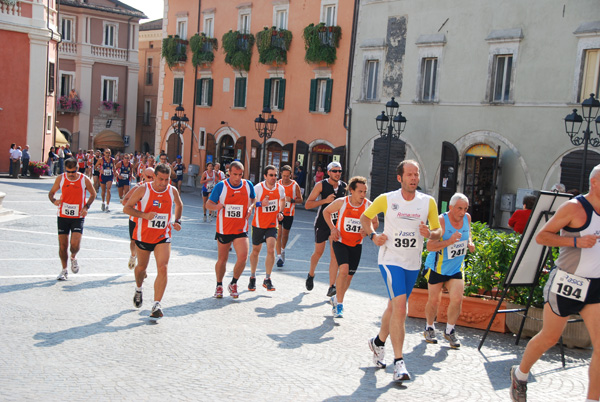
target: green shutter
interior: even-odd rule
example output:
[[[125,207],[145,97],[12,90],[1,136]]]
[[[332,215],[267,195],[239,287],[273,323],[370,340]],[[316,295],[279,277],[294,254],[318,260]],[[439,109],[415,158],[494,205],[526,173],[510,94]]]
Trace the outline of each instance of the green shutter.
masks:
[[[324,109],[325,113],[329,113],[331,109],[332,91],[333,79],[327,79],[326,82],[326,87],[325,102]]]
[[[242,77],[238,78],[236,78],[235,88],[235,92],[234,107],[245,107],[246,87],[246,78]]]
[[[241,106],[239,107],[246,107],[246,91],[247,83],[246,85],[247,79],[242,77],[241,84],[242,82],[241,93],[242,94],[240,100]]]
[[[279,95],[279,110],[283,110],[284,109],[285,95],[285,91],[286,81],[285,79],[281,79],[280,81],[279,92],[278,97]]]
[[[202,90],[202,79],[196,79],[196,86],[195,99],[195,105],[199,106],[200,104],[201,106]]]
[[[268,78],[269,79],[265,79],[264,87],[263,104],[263,108],[268,107],[270,107],[271,90],[271,86],[272,80]]]
[[[213,90],[213,79],[211,78],[207,80],[208,86],[207,91],[208,89],[208,96],[207,98],[208,106],[212,106]]]
[[[313,111],[312,112],[316,111],[317,90],[318,86],[318,80],[316,79],[311,79],[310,88],[310,90],[309,111]]]
[[[176,78],[174,79],[173,98],[173,104],[177,104],[178,105],[182,103],[183,80],[183,79],[184,78]]]
[[[240,78],[236,78],[235,80],[234,95],[234,107],[239,107],[240,101],[239,102],[240,96]]]

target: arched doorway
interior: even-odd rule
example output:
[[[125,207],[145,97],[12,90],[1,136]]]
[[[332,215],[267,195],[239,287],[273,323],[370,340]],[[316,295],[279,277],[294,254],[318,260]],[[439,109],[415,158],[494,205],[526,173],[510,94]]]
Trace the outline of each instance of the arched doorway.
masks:
[[[317,172],[318,167],[321,167],[326,177],[327,171],[327,166],[333,159],[333,148],[326,144],[315,144],[310,151],[310,162],[308,167],[309,171],[307,173],[309,186],[308,190],[309,194],[315,184],[315,176]]]
[[[499,150],[495,150],[487,144],[477,144],[468,149],[465,155],[465,169],[464,192],[470,201],[469,211],[473,221],[484,222],[491,226],[493,219],[496,182]]]
[[[182,155],[183,151],[183,141],[180,135],[178,135],[173,131],[169,136],[167,140],[167,148],[166,152],[169,162],[173,162],[178,155]]]
[[[586,165],[583,178],[583,189],[580,189],[581,170],[583,161],[583,150],[576,150],[564,156],[560,164],[561,168],[560,183],[564,184],[567,191],[572,189],[576,189],[583,193],[587,193],[589,189],[589,175],[591,171],[596,165],[600,164],[600,154],[588,149]]]
[[[217,160],[223,166],[228,163],[231,163],[235,158],[234,143],[235,145],[234,139],[229,135],[223,135],[219,141],[217,149],[217,154],[218,156]]]

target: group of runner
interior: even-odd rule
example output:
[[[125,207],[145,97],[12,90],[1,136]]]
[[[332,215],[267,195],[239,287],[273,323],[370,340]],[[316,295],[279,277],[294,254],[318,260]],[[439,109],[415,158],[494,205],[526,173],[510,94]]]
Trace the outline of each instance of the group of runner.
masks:
[[[315,223],[315,247],[306,281],[307,290],[313,290],[315,269],[328,241],[331,249],[328,295],[336,318],[343,318],[345,294],[359,265],[362,241],[367,237],[379,248],[378,263],[389,297],[378,334],[368,342],[376,367],[385,367],[385,341],[390,337],[394,358],[394,381],[411,380],[403,355],[407,304],[421,267],[421,257],[425,239],[429,253],[426,263],[429,293],[426,309],[426,324],[423,335],[427,343],[437,344],[434,322],[443,287],[451,294],[448,318],[444,335],[453,349],[460,349],[460,344],[455,327],[461,308],[465,254],[475,249],[470,232],[469,199],[459,192],[450,199],[448,211],[440,215],[434,198],[417,190],[420,174],[418,162],[406,159],[397,166],[397,179],[402,188],[378,196],[372,203],[367,198],[367,180],[363,177],[352,177],[347,185],[341,179],[342,167],[335,161],[327,165],[328,177],[317,183],[306,201],[305,208],[319,208]],[[559,338],[570,314],[581,313],[595,346],[599,340],[600,300],[600,261],[596,246],[600,237],[600,164],[590,174],[590,192],[565,203],[543,227],[535,239],[542,245],[562,248],[546,287],[543,330],[529,342],[520,365],[511,370],[511,398],[516,401],[526,401],[527,378],[530,368]],[[271,276],[274,263],[284,265],[286,240],[294,217],[295,203],[303,202],[296,184],[291,178],[291,167],[282,168],[282,179],[278,181],[277,167],[270,165],[264,169],[262,182],[255,185],[244,179],[244,166],[237,161],[230,164],[228,178],[217,178],[217,172],[210,163],[202,177],[205,210],[215,213],[218,256],[215,266],[216,286],[214,297],[223,298],[226,264],[231,248],[237,256],[228,290],[233,299],[239,297],[238,282],[244,270],[249,251],[248,230],[252,213],[252,235],[251,272],[248,289],[255,292],[258,257],[263,243],[268,244],[263,287],[268,291],[275,291]],[[154,286],[154,301],[150,316],[158,319],[163,314],[160,304],[167,284],[167,269],[170,252],[171,229],[180,230],[183,205],[176,188],[169,184],[172,166],[161,162],[155,169],[144,172],[145,178],[126,198],[124,212],[132,217],[131,234],[136,250],[134,306],[142,306],[142,286],[151,252],[155,255],[158,273]],[[70,258],[72,272],[78,272],[77,254],[85,217],[95,197],[95,190],[89,179],[77,171],[77,160],[70,159],[65,162],[66,172],[57,178],[49,194],[50,199],[58,208],[59,251],[62,267],[58,280],[67,279],[67,265]],[[595,348],[590,368],[589,400],[597,400],[600,395],[600,373],[597,353]],[[378,234],[378,214],[384,215],[384,229]],[[563,285],[566,276],[572,279],[569,293]],[[58,201],[54,196],[59,189],[63,193]],[[103,165],[109,153],[97,165]],[[86,200],[86,190],[91,196]]]

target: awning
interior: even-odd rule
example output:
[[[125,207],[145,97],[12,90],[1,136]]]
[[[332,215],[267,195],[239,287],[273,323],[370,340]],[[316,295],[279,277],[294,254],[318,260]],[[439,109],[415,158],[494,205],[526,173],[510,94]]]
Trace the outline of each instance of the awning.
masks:
[[[57,147],[63,146],[69,144],[65,136],[58,128],[59,127],[55,127],[55,141],[54,146]]]
[[[121,135],[111,130],[104,130],[96,135],[94,139],[94,149],[102,148],[106,148],[124,150],[125,146],[123,139]]]

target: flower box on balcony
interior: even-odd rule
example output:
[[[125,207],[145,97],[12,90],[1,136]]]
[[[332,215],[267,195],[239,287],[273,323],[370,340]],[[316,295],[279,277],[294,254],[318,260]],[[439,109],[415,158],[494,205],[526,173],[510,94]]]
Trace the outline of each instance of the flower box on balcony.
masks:
[[[194,67],[205,64],[210,64],[214,59],[214,50],[218,50],[218,43],[216,38],[209,38],[203,33],[200,34],[196,34],[191,38],[189,42],[192,53],[192,63]]]
[[[267,28],[265,26],[263,30],[257,34],[257,46],[259,53],[259,62],[268,65],[275,63],[276,64],[287,64],[287,52],[290,46],[292,38],[292,34],[291,31],[281,29],[279,30],[275,27]]]
[[[184,63],[187,59],[187,45],[189,41],[181,39],[176,35],[169,35],[168,37],[163,39],[162,48],[162,56],[170,69],[178,63]]]
[[[61,96],[57,100],[58,111],[62,113],[72,113],[77,114],[80,112],[82,105],[81,99],[77,96],[73,97]]]
[[[255,41],[254,35],[247,33],[241,33],[238,31],[230,31],[222,36],[222,43],[223,49],[226,54],[225,59],[226,63],[237,69],[249,71],[252,53],[252,48]]]
[[[315,25],[311,23],[304,30],[303,35],[305,43],[305,47],[306,51],[305,60],[310,63],[317,63],[324,62],[328,64],[333,64],[336,59],[336,50],[339,46],[339,42],[341,38],[341,27],[337,26],[327,26],[323,23]]]

